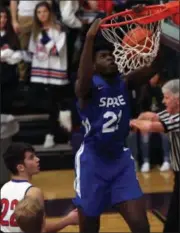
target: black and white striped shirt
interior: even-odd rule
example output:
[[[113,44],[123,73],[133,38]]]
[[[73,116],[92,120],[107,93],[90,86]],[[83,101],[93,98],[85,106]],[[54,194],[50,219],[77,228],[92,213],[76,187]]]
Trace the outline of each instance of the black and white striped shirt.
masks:
[[[158,113],[160,120],[164,127],[166,133],[168,133],[169,138],[171,145],[171,154],[170,156],[172,168],[175,171],[180,171],[180,113],[173,115],[171,115],[165,110],[159,113]]]

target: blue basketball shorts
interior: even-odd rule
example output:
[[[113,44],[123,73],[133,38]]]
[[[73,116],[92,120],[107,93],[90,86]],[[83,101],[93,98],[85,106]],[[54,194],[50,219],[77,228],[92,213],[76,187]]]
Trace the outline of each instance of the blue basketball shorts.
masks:
[[[143,194],[140,187],[136,176],[135,165],[134,160],[129,149],[124,148],[120,155],[112,159],[103,157],[103,155],[98,155],[96,151],[91,147],[82,144],[80,148],[76,154],[75,163],[75,171],[76,179],[75,177],[74,188],[77,196],[73,200],[75,206],[82,209],[83,213],[87,216],[98,216],[105,211],[105,209],[109,207],[126,201],[140,198]]]

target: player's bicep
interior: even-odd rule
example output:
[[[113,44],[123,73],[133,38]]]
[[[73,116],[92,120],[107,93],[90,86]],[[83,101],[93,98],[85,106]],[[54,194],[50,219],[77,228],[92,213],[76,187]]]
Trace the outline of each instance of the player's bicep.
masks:
[[[78,80],[76,80],[75,87],[75,93],[78,98],[80,98],[80,97],[82,93],[81,86],[80,85],[80,81]]]
[[[79,79],[78,79],[75,84],[75,92],[77,97],[79,98],[83,98],[83,99],[87,97],[88,96],[91,89],[91,82],[89,83],[85,81],[83,81]]]
[[[93,88],[93,84],[91,83],[89,87],[87,89],[83,89],[79,81],[80,80],[77,80],[75,86],[75,92],[78,99],[78,101],[81,107],[82,105],[82,107],[87,104],[88,100],[90,100],[92,96]]]
[[[44,205],[44,196],[42,192],[39,188],[35,187],[30,188],[25,195],[30,197],[38,200],[43,207]]]

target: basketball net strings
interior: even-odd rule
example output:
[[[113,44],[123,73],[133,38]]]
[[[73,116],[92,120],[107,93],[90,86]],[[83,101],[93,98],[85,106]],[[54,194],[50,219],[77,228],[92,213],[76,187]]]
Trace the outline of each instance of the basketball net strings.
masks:
[[[137,23],[128,24],[121,27],[116,27],[104,28],[101,30],[104,37],[107,40],[114,45],[114,50],[113,54],[115,58],[115,63],[117,64],[119,72],[125,74],[127,74],[139,68],[146,66],[150,66],[152,62],[155,58],[157,55],[159,49],[161,29],[161,21],[144,25],[141,25]],[[151,37],[146,36],[145,40],[143,44],[143,45],[138,44],[138,40],[136,38],[136,34],[133,35],[133,37],[129,37],[129,40],[136,45],[132,47],[123,41],[124,36],[127,36],[127,32],[128,32],[135,28],[140,26],[145,29],[152,31],[153,33]],[[125,15],[123,21],[125,21],[133,19],[131,15]],[[112,24],[115,23],[119,22],[119,18],[113,18],[111,21]]]

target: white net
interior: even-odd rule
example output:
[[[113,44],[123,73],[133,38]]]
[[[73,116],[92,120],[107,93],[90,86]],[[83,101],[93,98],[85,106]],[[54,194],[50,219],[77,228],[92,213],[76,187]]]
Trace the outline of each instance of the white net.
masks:
[[[160,41],[161,25],[161,20],[156,22],[147,24],[140,24],[136,22],[117,27],[110,27],[101,29],[103,37],[114,45],[114,50],[113,54],[115,58],[115,62],[117,65],[120,73],[127,74],[138,68],[146,66],[150,66],[150,65],[157,55],[159,48]],[[140,27],[147,30],[142,30],[148,35],[145,35],[145,39],[142,44],[138,44],[138,39],[135,38],[139,36],[135,33],[130,35],[126,34],[131,31],[133,33],[131,30],[136,28]],[[110,24],[118,23],[121,21],[133,20],[133,16],[129,14],[123,17],[117,17],[110,20]],[[123,40],[124,36],[128,37],[129,42],[126,44]],[[151,31],[153,35],[149,36],[149,31]],[[132,46],[128,44],[135,44]],[[147,14],[149,15],[149,11]]]

